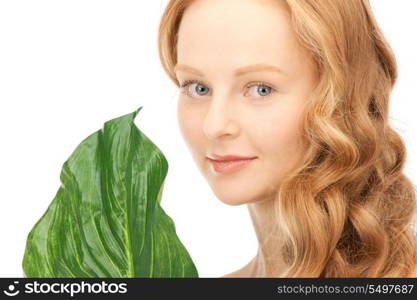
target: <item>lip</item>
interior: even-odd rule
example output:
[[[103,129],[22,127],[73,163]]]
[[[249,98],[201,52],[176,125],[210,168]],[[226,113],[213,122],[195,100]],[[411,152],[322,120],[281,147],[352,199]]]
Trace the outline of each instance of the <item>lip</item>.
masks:
[[[220,155],[214,153],[207,156],[210,160],[221,161],[227,161],[244,160],[253,159],[257,157],[246,157],[235,155]]]
[[[245,167],[258,157],[254,157],[252,158],[239,159],[227,160],[214,160],[210,158],[208,158],[215,172],[222,174],[229,174],[237,171]]]

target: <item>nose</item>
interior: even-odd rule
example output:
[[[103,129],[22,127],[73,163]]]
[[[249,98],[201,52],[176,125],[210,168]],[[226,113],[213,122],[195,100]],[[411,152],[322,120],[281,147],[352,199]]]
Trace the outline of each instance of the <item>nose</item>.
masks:
[[[204,125],[203,131],[208,139],[216,140],[220,138],[228,137],[231,138],[236,137],[239,133],[239,127],[237,121],[238,115],[236,110],[237,108],[233,106],[232,101],[228,101],[227,96],[223,95],[215,96],[213,94],[210,104],[209,108],[205,116]]]

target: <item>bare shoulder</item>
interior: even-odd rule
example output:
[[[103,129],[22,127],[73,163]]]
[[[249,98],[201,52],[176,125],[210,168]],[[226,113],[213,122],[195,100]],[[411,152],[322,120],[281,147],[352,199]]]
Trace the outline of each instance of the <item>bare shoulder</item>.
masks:
[[[243,277],[247,277],[240,271],[242,270],[237,270],[237,271],[227,274],[221,277],[222,278],[232,278]]]
[[[220,278],[232,278],[251,277],[249,273],[248,266],[248,264],[240,269],[231,273],[225,275]]]
[[[246,277],[244,278],[252,277],[251,272],[252,268],[253,270],[252,265],[256,257],[251,260],[251,261],[241,268],[231,273],[225,275],[219,278],[233,278]]]

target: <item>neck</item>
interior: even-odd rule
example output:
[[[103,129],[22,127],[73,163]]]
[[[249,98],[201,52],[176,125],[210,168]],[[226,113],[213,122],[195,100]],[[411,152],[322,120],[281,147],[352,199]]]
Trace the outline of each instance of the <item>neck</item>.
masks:
[[[249,263],[248,267],[249,277],[280,277],[288,266],[284,263],[281,252],[282,242],[281,238],[282,234],[278,227],[273,204],[274,199],[262,201],[247,204],[249,212],[259,244],[257,254],[253,260]]]

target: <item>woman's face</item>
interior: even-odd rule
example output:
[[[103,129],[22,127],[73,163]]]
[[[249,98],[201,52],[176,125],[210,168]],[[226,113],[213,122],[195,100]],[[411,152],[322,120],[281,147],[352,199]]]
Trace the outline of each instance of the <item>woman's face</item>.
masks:
[[[182,87],[178,102],[178,119],[181,132],[195,162],[217,197],[226,204],[237,205],[270,199],[281,180],[295,164],[303,153],[301,142],[301,120],[303,107],[312,93],[318,78],[313,60],[297,44],[294,32],[291,27],[289,13],[274,0],[196,0],[186,10],[180,26],[178,39],[176,75],[181,86],[188,81],[187,85]],[[213,154],[249,157],[257,157],[244,167],[231,173],[218,173],[209,159]]]

